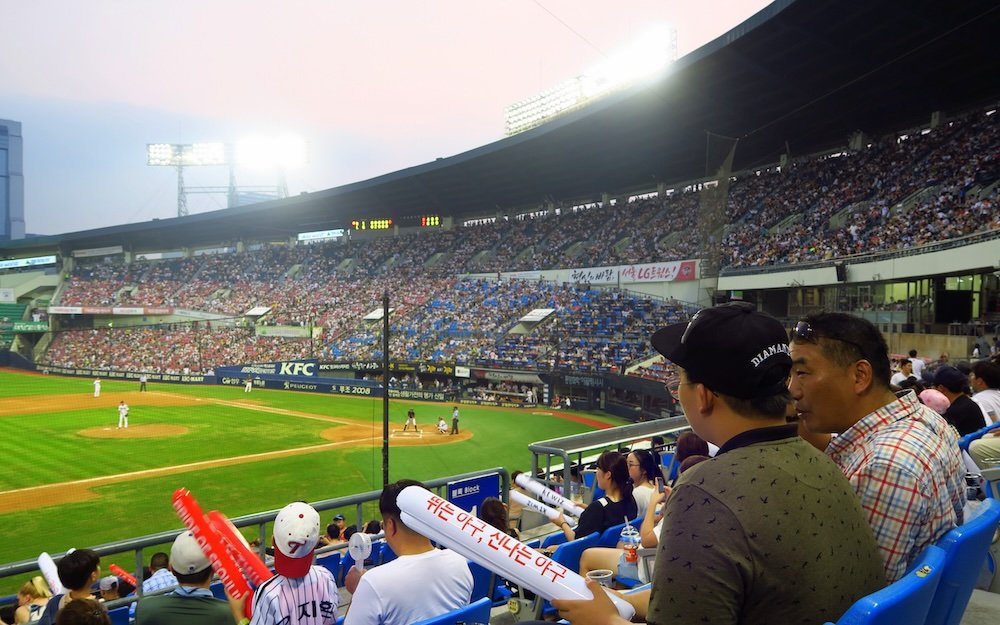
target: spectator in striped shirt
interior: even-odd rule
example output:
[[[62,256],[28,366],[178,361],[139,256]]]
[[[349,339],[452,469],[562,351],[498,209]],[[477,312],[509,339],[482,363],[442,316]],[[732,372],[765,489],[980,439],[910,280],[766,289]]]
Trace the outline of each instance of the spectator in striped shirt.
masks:
[[[325,568],[314,565],[314,553],[320,539],[320,517],[313,507],[303,502],[292,502],[279,511],[274,523],[273,536],[276,575],[258,587],[253,597],[251,625],[287,625],[292,622],[301,625],[335,625],[339,598],[337,586],[331,572]]]
[[[909,389],[898,396],[889,389],[890,369],[887,344],[877,328],[865,319],[842,313],[822,313],[805,317],[793,330],[790,350],[793,364],[789,385],[801,421],[811,433],[837,433],[825,449],[853,485],[871,525],[883,557],[887,582],[898,580],[919,554],[953,527],[961,524],[964,499],[964,470],[954,429],[939,415],[923,405]]]

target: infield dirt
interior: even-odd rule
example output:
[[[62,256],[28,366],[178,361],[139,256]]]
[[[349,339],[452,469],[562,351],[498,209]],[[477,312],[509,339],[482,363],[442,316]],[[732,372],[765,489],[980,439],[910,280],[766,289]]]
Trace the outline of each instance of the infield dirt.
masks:
[[[161,392],[143,392],[109,393],[96,398],[89,394],[54,395],[26,398],[0,399],[0,414],[18,414],[69,411],[85,407],[108,408],[109,426],[78,430],[77,435],[90,438],[136,438],[181,437],[188,433],[187,428],[165,423],[135,423],[136,417],[132,415],[129,429],[118,429],[115,408],[121,400],[137,406],[186,406],[215,404],[325,421],[338,425],[323,430],[315,444],[302,447],[144,470],[0,492],[0,514],[52,505],[84,501],[98,496],[92,488],[139,479],[164,476],[193,471],[247,463],[350,447],[370,447],[374,444],[381,445],[381,424],[362,424],[350,419],[269,407],[250,399],[236,401],[198,398]],[[457,435],[441,435],[427,431],[421,437],[395,436],[400,428],[393,424],[389,444],[394,447],[457,443],[472,438],[472,433],[466,430]]]

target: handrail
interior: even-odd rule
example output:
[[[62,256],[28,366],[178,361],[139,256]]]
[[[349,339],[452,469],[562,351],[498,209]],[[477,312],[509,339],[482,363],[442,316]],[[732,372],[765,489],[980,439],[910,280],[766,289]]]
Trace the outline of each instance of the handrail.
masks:
[[[170,543],[185,529],[178,529],[102,544],[91,548],[101,556],[134,551],[137,571],[137,579],[141,579],[143,560],[142,549],[149,547]],[[318,512],[354,505],[356,507],[357,527],[363,527],[362,505],[367,502],[379,500],[381,489],[367,492],[318,501],[311,504]],[[443,488],[450,482],[497,473],[501,479],[501,496],[506,502],[510,485],[510,474],[505,468],[497,467],[423,481],[424,485],[431,490]],[[266,525],[274,520],[280,510],[276,509],[229,519],[237,528],[257,526],[260,540],[260,555],[263,560],[265,547],[271,543],[266,533]],[[39,570],[37,560],[22,560],[0,565],[0,579]],[[62,552],[51,554],[57,561],[66,554]],[[141,583],[136,591],[141,593]]]

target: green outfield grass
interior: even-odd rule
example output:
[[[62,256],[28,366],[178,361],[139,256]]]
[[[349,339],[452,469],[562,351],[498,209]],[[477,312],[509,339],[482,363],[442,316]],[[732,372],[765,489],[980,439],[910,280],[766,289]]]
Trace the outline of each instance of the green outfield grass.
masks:
[[[320,432],[337,424],[302,417],[217,404],[210,400],[241,402],[249,398],[261,407],[349,419],[365,424],[381,424],[382,400],[255,389],[249,396],[238,387],[150,384],[150,391],[204,398],[206,405],[152,406],[131,399],[130,424],[155,423],[182,425],[189,431],[182,436],[150,439],[93,439],[78,434],[82,429],[115,426],[117,416],[115,410],[87,408],[83,398],[73,410],[19,415],[18,406],[30,406],[37,396],[93,393],[90,380],[0,372],[0,398],[7,402],[0,416],[0,447],[6,466],[0,477],[0,495],[11,490],[241,456],[325,444]],[[68,548],[88,546],[181,527],[169,503],[175,488],[188,487],[206,510],[217,509],[232,517],[277,508],[293,500],[315,501],[381,488],[381,447],[328,449],[297,456],[258,460],[240,465],[193,469],[170,475],[140,477],[110,484],[79,488],[90,497],[69,503],[49,504],[26,490],[32,509],[4,512],[0,563],[36,557],[41,551],[60,552]],[[500,410],[461,405],[461,428],[474,434],[470,440],[448,444],[390,448],[390,478],[430,479],[499,465],[510,470],[529,467],[528,442],[587,431],[587,425],[526,410]],[[445,439],[432,432],[438,414],[450,418],[451,405],[393,400],[390,411],[393,429],[401,429],[407,408],[414,407],[429,442]],[[104,381],[101,395],[137,390],[137,383]],[[605,416],[587,416],[612,426],[623,421]],[[368,508],[366,518],[378,517],[374,507]]]

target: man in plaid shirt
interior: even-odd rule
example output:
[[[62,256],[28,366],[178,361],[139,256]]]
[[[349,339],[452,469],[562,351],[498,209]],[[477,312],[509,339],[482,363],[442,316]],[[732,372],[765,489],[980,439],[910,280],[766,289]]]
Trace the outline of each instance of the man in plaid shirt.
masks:
[[[852,483],[870,522],[884,560],[887,582],[898,580],[919,554],[952,528],[962,523],[962,510],[965,500],[964,471],[955,430],[938,414],[921,404],[911,390],[896,396],[889,388],[890,370],[887,344],[876,327],[864,319],[841,313],[822,313],[803,318],[793,331],[790,351],[793,363],[789,385],[801,423],[811,432],[840,433],[829,442],[826,452]]]

